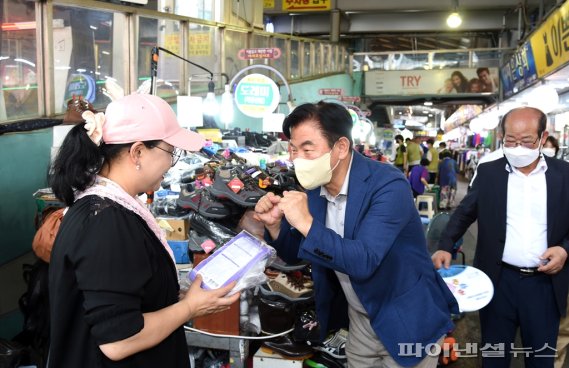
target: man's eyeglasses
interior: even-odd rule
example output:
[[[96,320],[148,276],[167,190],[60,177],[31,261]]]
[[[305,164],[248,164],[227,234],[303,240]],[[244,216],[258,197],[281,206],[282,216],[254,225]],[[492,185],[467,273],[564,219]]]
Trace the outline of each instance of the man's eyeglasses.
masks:
[[[534,148],[535,144],[536,144],[540,137],[538,136],[535,140],[527,139],[523,139],[519,141],[512,138],[505,138],[503,141],[504,146],[508,148],[514,148],[520,145],[526,148],[530,149]]]
[[[174,152],[173,150],[172,152],[158,146],[153,147],[156,148],[157,148],[171,155],[172,159],[171,167],[175,166],[179,159],[182,153],[182,151],[177,148],[174,148]]]

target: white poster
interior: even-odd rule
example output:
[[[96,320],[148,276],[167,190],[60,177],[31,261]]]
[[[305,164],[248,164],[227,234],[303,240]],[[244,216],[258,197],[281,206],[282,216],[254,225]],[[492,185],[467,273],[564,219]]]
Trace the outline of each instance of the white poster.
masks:
[[[369,96],[390,95],[410,95],[433,94],[479,93],[498,93],[499,88],[498,81],[498,68],[462,68],[460,69],[427,70],[392,71],[374,70],[365,73],[365,95]]]
[[[55,101],[56,113],[60,113],[65,111],[65,95],[68,76],[70,68],[70,61],[73,44],[72,43],[72,32],[71,27],[55,28],[53,30],[54,54],[54,66],[55,70],[54,74],[55,96]]]

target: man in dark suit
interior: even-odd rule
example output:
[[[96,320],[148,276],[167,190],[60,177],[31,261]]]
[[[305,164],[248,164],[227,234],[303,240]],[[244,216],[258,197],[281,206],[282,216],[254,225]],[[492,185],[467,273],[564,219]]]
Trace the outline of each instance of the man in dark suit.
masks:
[[[393,166],[368,159],[353,150],[351,117],[343,106],[333,103],[321,103],[298,106],[284,121],[283,132],[290,138],[289,146],[297,177],[307,192],[294,191],[284,192],[282,197],[269,193],[258,202],[255,208],[257,218],[263,222],[267,230],[265,238],[285,261],[292,263],[304,259],[311,262],[317,315],[323,334],[334,328],[346,327],[348,320],[350,329],[346,350],[349,367],[437,367],[438,356],[426,354],[424,348],[429,344],[439,343],[452,326],[449,314],[457,312],[457,303],[442,279],[434,269],[428,254],[422,225],[412,198],[408,182],[402,173]]]
[[[504,157],[480,165],[471,189],[453,214],[441,238],[439,250],[431,256],[436,268],[450,266],[452,247],[474,221],[478,220],[478,235],[474,266],[488,274],[494,285],[494,296],[490,304],[479,312],[483,346],[489,343],[496,352],[493,358],[482,352],[484,367],[508,367],[512,353],[520,354],[523,347],[526,367],[552,367],[553,363],[560,316],[565,315],[569,281],[569,268],[565,265],[569,248],[569,163],[545,157],[540,152],[548,134],[546,130],[547,116],[539,110],[528,106],[511,110],[503,117],[501,125],[503,140]],[[524,347],[516,346],[517,352],[511,349],[519,326]]]

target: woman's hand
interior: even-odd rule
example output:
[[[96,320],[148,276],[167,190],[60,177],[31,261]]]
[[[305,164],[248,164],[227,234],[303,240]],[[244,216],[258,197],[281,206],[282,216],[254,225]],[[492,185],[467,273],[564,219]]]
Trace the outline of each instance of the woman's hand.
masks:
[[[235,281],[224,287],[212,290],[205,290],[201,288],[202,280],[201,275],[198,275],[187,292],[182,301],[186,304],[190,312],[189,319],[201,316],[220,312],[229,309],[230,305],[239,300],[240,294],[239,292],[226,298],[226,296],[236,283]]]

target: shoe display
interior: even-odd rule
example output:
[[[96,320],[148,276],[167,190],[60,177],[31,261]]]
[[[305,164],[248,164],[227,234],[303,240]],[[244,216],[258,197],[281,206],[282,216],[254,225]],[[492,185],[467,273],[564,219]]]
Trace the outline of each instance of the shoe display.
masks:
[[[193,192],[187,192],[186,190],[182,190],[179,197],[176,202],[182,209],[191,209],[199,213],[205,217],[219,219],[224,218],[232,213],[228,208],[218,201],[210,197],[206,190],[202,189],[203,190],[197,190]]]
[[[228,199],[239,205],[246,207],[254,207],[258,201],[266,192],[257,187],[251,185],[247,181],[243,182],[238,176],[238,169],[234,167],[221,167],[216,171],[213,185],[208,188],[211,193],[218,198],[223,199]]]
[[[309,345],[296,343],[287,335],[285,335],[273,339],[267,340],[262,344],[261,348],[264,352],[271,353],[277,353],[286,359],[303,360],[309,358],[313,355],[314,351]]]
[[[344,359],[340,360],[332,357],[324,353],[318,352],[308,359],[303,362],[309,367],[316,368],[343,368],[347,367],[347,361]]]
[[[282,273],[273,279],[270,279],[268,283],[269,286],[272,291],[279,292],[288,296],[291,298],[298,298],[306,295],[312,293],[312,289],[307,288],[295,282],[291,281],[287,275]]]
[[[262,332],[269,334],[279,334],[292,328],[295,322],[295,319],[293,307],[293,303],[284,299],[276,300],[271,300],[261,297],[259,300],[259,314]]]
[[[330,337],[326,340],[320,346],[316,346],[315,349],[327,354],[335,358],[340,359],[346,359],[345,347],[347,340],[348,335],[348,331],[344,329],[339,329],[334,335]]]
[[[277,300],[281,298],[294,302],[304,302],[313,299],[313,293],[311,292],[301,297],[295,298],[282,293],[278,291],[273,291],[267,283],[265,284],[261,284],[258,288],[259,294],[265,298],[273,300]]]
[[[306,262],[302,262],[298,264],[294,265],[290,265],[285,262],[279,257],[277,256],[273,262],[269,265],[272,268],[282,271],[286,272],[304,269],[307,265],[307,263]]]

